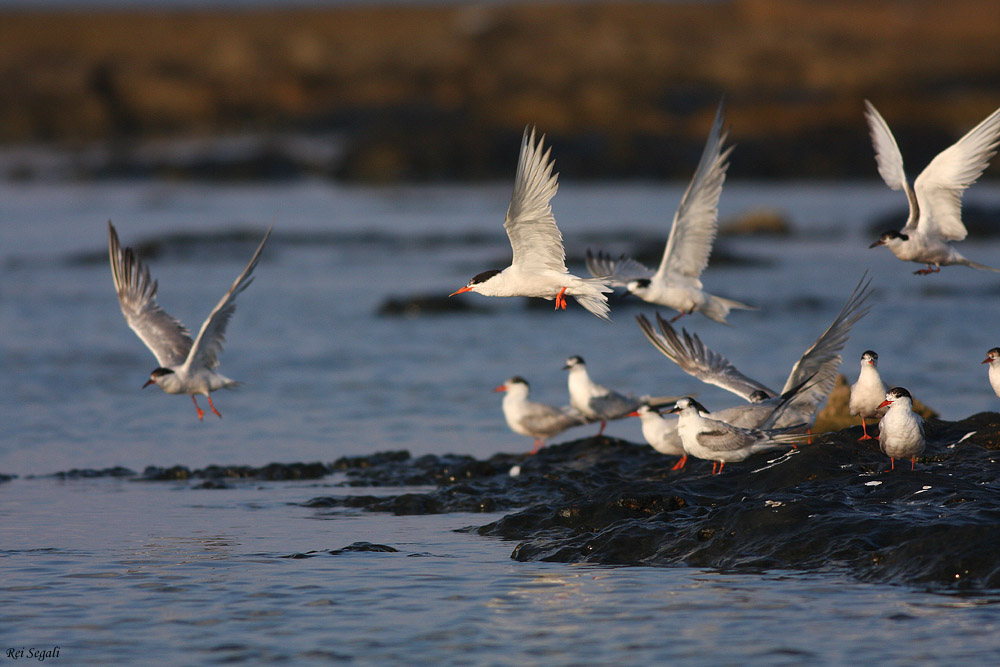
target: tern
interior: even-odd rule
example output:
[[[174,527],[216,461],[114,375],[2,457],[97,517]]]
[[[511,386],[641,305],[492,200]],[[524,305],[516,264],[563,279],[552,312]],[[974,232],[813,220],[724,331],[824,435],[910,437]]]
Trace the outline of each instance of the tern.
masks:
[[[980,177],[1000,142],[1000,108],[995,111],[956,143],[936,156],[916,179],[912,188],[905,173],[900,150],[886,122],[872,104],[866,100],[866,115],[874,148],[878,171],[885,182],[892,190],[904,190],[909,203],[909,216],[902,230],[885,232],[869,247],[886,246],[901,260],[927,265],[914,273],[923,275],[939,272],[942,265],[958,265],[993,271],[1000,270],[968,260],[953,248],[950,242],[964,240],[968,234],[961,218],[961,198],[964,191]]]
[[[688,456],[677,432],[678,427],[676,419],[669,419],[660,414],[656,409],[646,405],[640,405],[638,409],[626,416],[634,416],[640,418],[643,437],[652,448],[661,454],[681,457],[670,470],[679,470],[685,466]]]
[[[538,297],[555,301],[556,309],[566,309],[566,294],[572,296],[586,309],[601,319],[610,321],[606,294],[614,291],[601,279],[585,279],[569,273],[565,263],[565,252],[561,234],[551,210],[550,202],[558,188],[558,174],[553,174],[554,161],[550,159],[551,147],[543,152],[544,135],[536,141],[534,128],[526,128],[523,136],[512,197],[504,223],[511,245],[513,256],[511,265],[503,270],[490,270],[479,273],[464,286],[448,296],[471,291],[487,296],[510,297],[515,296]]]
[[[906,389],[901,387],[894,387],[886,393],[885,398],[879,407],[889,407],[879,423],[879,442],[881,450],[890,457],[892,471],[895,458],[911,458],[911,470],[914,469],[916,457],[924,451],[925,443],[922,417],[912,411],[912,397]]]
[[[502,408],[505,419],[510,429],[515,432],[535,439],[534,447],[530,453],[535,455],[545,444],[545,440],[555,436],[572,427],[588,423],[586,417],[570,407],[556,407],[529,400],[530,387],[527,381],[519,376],[513,376],[494,389],[495,392],[506,392],[502,402]]]
[[[597,436],[602,435],[608,421],[622,418],[637,410],[642,401],[630,396],[627,396],[596,383],[590,378],[583,357],[573,356],[567,359],[563,369],[569,371],[567,380],[571,406],[592,421],[601,421],[601,426]]]
[[[863,429],[863,434],[859,441],[873,439],[867,432],[865,418],[874,420],[883,414],[879,406],[882,402],[887,390],[885,383],[883,382],[877,369],[878,354],[871,350],[867,350],[862,354],[860,371],[858,381],[850,387],[849,410],[851,415],[860,416]]]
[[[871,295],[870,281],[865,274],[832,323],[806,351],[792,368],[781,393],[785,394],[813,378],[793,398],[775,426],[786,426],[802,422],[812,425],[820,405],[827,397],[836,381],[841,358],[839,353],[847,343],[852,326],[872,308],[865,303]],[[658,333],[644,315],[636,316],[639,326],[648,339],[659,351],[689,374],[707,383],[726,389],[749,401],[753,400],[757,391],[770,398],[778,396],[777,392],[743,374],[725,357],[707,347],[697,336],[682,329],[683,339],[670,324],[657,314]]]
[[[752,429],[742,428],[705,416],[710,413],[693,398],[685,397],[678,400],[671,412],[678,414],[678,430],[685,452],[689,455],[713,462],[713,474],[720,474],[726,462],[742,461],[754,454],[806,441],[813,436],[800,431],[806,424],[774,429]]]
[[[588,249],[586,261],[591,275],[607,280],[612,286],[624,286],[626,291],[650,303],[669,307],[678,311],[672,322],[685,315],[697,312],[726,325],[726,317],[731,309],[757,309],[740,302],[712,295],[704,291],[700,277],[708,263],[718,226],[718,205],[732,147],[722,148],[727,135],[723,130],[725,115],[721,103],[697,169],[676,211],[660,265],[655,272],[633,259],[623,256],[615,261],[602,252],[595,257]]]
[[[994,347],[987,352],[987,357],[981,363],[986,364],[990,364],[988,371],[988,376],[991,386],[999,398],[1000,396],[1000,348]]]
[[[154,383],[168,394],[189,394],[193,401],[200,421],[205,415],[195,396],[200,393],[206,397],[213,413],[221,418],[211,399],[210,392],[223,388],[231,388],[239,384],[217,371],[227,325],[236,308],[235,299],[253,280],[252,274],[271,232],[269,228],[246,267],[216,305],[201,327],[196,339],[192,341],[189,330],[178,320],[162,309],[156,301],[158,282],[151,279],[148,267],[141,262],[131,247],[122,248],[115,228],[109,220],[109,251],[112,274],[122,312],[128,325],[153,353],[159,364],[142,388]]]

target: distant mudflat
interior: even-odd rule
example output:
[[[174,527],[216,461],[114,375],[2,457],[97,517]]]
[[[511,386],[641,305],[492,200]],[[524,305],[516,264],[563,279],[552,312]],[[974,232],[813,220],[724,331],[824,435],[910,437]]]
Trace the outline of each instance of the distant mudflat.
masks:
[[[289,10],[57,11],[0,11],[0,139],[1,143],[58,142],[77,146],[110,141],[123,152],[136,139],[289,132],[342,134],[345,143],[336,158],[308,167],[339,178],[375,181],[489,178],[508,175],[522,127],[535,123],[557,142],[561,170],[579,176],[689,176],[720,99],[725,97],[735,144],[732,173],[759,177],[875,175],[861,101],[869,97],[887,117],[912,164],[922,164],[1000,105],[1000,5],[992,0],[917,1],[853,0],[807,3],[788,0],[734,0],[714,2],[348,7]],[[307,166],[283,165],[292,173]]]

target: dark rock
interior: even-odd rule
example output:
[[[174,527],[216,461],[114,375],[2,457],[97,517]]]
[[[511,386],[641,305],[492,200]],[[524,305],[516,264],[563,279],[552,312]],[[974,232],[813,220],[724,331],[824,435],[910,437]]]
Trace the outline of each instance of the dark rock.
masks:
[[[210,465],[203,469],[191,470],[183,466],[174,466],[166,469],[153,466],[146,467],[139,481],[171,481],[193,479],[215,480],[236,479],[257,479],[273,481],[319,479],[332,472],[331,468],[319,462],[305,463],[298,462],[288,464],[272,463],[260,468],[249,466],[226,466]],[[221,483],[216,487],[203,485],[198,488],[225,488],[225,484]]]
[[[429,457],[354,467],[352,483],[387,486],[417,477],[438,485],[436,490],[398,495],[313,499],[306,507],[354,507],[400,514],[482,511],[512,512],[486,525],[464,530],[519,541],[511,556],[517,560],[665,566],[677,565],[735,570],[785,569],[845,571],[863,580],[963,589],[1000,587],[1000,495],[1000,472],[994,450],[1000,449],[1000,413],[980,413],[959,422],[927,420],[928,448],[912,472],[904,461],[893,470],[875,442],[858,442],[860,427],[824,435],[794,451],[758,455],[742,463],[729,463],[720,475],[712,475],[708,463],[694,460],[682,471],[670,471],[674,459],[657,454],[650,448],[610,438],[589,438],[544,448],[535,456],[496,455],[478,467],[464,457]],[[519,475],[508,475],[510,465],[519,464]]]
[[[73,469],[66,471],[54,473],[52,476],[60,479],[86,479],[108,477],[130,477],[135,475],[136,473],[130,469],[118,466],[119,467],[107,468],[98,470],[92,469]]]

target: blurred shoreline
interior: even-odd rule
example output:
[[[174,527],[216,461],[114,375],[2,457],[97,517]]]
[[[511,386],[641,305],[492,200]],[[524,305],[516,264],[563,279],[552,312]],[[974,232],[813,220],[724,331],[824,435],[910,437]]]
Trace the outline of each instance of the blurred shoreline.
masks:
[[[917,169],[1000,105],[1000,4],[990,0],[927,1],[855,0],[804,3],[787,0],[723,0],[719,2],[350,6],[300,9],[0,10],[0,150],[41,145],[92,157],[73,163],[78,177],[165,175],[180,178],[278,178],[312,174],[349,181],[378,182],[488,179],[509,176],[522,128],[533,123],[551,136],[563,173],[576,178],[689,178],[719,101],[725,98],[735,151],[730,174],[758,178],[872,178],[875,172],[861,101],[871,99],[890,123],[912,169]],[[7,172],[29,181],[38,169],[27,159]],[[180,139],[192,150],[155,149]]]

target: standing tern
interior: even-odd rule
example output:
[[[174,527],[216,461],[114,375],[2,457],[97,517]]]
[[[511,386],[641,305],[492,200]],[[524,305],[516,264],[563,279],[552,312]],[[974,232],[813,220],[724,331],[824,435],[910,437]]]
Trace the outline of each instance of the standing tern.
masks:
[[[727,135],[723,130],[725,114],[721,103],[698,166],[674,216],[672,226],[660,265],[655,272],[633,259],[622,256],[615,261],[601,251],[596,257],[588,250],[586,260],[589,271],[596,277],[606,279],[612,286],[626,286],[626,291],[650,303],[670,307],[680,312],[670,322],[697,311],[718,322],[726,324],[726,317],[731,309],[757,309],[740,302],[712,295],[704,291],[700,278],[708,263],[718,226],[718,205],[732,147],[722,148]]]
[[[252,274],[271,232],[269,228],[246,267],[218,303],[203,323],[196,339],[192,341],[189,330],[177,319],[165,312],[156,301],[158,282],[151,279],[148,267],[141,262],[131,247],[121,248],[116,230],[109,220],[109,251],[112,274],[122,312],[129,326],[153,353],[159,364],[142,388],[154,383],[168,394],[187,394],[192,397],[199,419],[203,419],[204,413],[197,403],[196,394],[203,394],[208,400],[212,412],[221,418],[211,399],[210,392],[223,388],[231,388],[239,384],[217,372],[218,356],[222,349],[226,327],[235,309],[235,299],[253,280]]]
[[[582,425],[589,422],[584,416],[571,407],[556,407],[529,400],[530,387],[527,381],[518,375],[505,380],[505,383],[495,388],[494,392],[506,392],[502,402],[502,408],[505,419],[510,429],[515,432],[535,439],[534,447],[530,453],[535,454],[544,446],[546,440],[572,427]]]
[[[543,152],[544,135],[536,142],[534,128],[526,128],[523,136],[512,197],[504,223],[512,248],[513,256],[511,265],[503,270],[488,270],[474,276],[467,284],[448,296],[471,291],[487,296],[511,297],[515,296],[538,297],[555,301],[556,309],[566,309],[566,294],[571,295],[587,310],[604,320],[610,321],[606,294],[613,291],[602,279],[584,279],[570,273],[566,267],[562,236],[551,211],[550,201],[556,193],[558,174],[553,174],[554,161],[550,159],[551,147]]]
[[[886,122],[872,104],[866,100],[866,114],[879,173],[891,189],[905,191],[909,204],[909,216],[902,230],[884,232],[870,247],[885,245],[900,259],[927,265],[914,273],[922,275],[939,272],[942,265],[960,265],[992,271],[1000,270],[968,260],[954,249],[949,242],[965,240],[967,231],[961,219],[961,198],[964,191],[980,177],[1000,142],[1000,109],[996,110],[957,142],[934,158],[916,179],[912,188],[905,173],[901,152]]]
[[[987,352],[987,357],[980,363],[985,364],[990,364],[988,371],[988,376],[991,386],[999,398],[1000,396],[1000,348],[994,347]]]
[[[867,432],[865,418],[874,420],[883,414],[879,407],[885,396],[887,389],[877,369],[878,354],[871,350],[867,350],[862,355],[858,381],[850,387],[849,410],[851,415],[860,416],[863,429],[863,434],[859,441],[873,439]]]
[[[597,436],[602,435],[608,421],[622,418],[637,410],[642,401],[633,397],[624,395],[594,382],[590,377],[584,359],[579,356],[573,356],[568,358],[563,369],[568,371],[568,388],[571,406],[592,421],[601,421],[601,426]]]
[[[742,428],[705,416],[709,412],[699,403],[689,396],[679,399],[671,411],[678,414],[678,430],[685,452],[692,456],[713,462],[713,474],[720,474],[726,462],[742,461],[754,454],[806,441],[813,436],[802,432],[792,433],[804,428],[806,424],[774,429],[750,429]]]
[[[685,466],[688,456],[677,432],[678,428],[677,419],[669,419],[660,414],[656,409],[646,405],[640,405],[638,409],[626,416],[634,416],[640,418],[643,437],[652,448],[661,454],[681,457],[670,470],[679,470]]]
[[[864,304],[871,295],[869,280],[864,275],[832,323],[806,351],[793,367],[783,387],[782,395],[813,378],[791,401],[775,425],[785,426],[802,422],[812,425],[820,405],[827,397],[836,381],[841,358],[839,353],[847,342],[852,326],[868,313],[871,306]],[[683,340],[670,324],[657,314],[659,333],[642,314],[636,318],[641,329],[648,339],[658,350],[688,373],[707,383],[721,387],[751,401],[756,391],[770,397],[776,397],[778,393],[743,374],[725,357],[704,345],[697,335],[682,329]]]
[[[881,450],[890,457],[892,471],[895,458],[911,458],[911,470],[914,469],[916,457],[924,451],[925,443],[922,417],[912,411],[912,397],[906,389],[901,387],[894,387],[886,393],[885,399],[878,407],[889,407],[879,423],[879,442]]]

